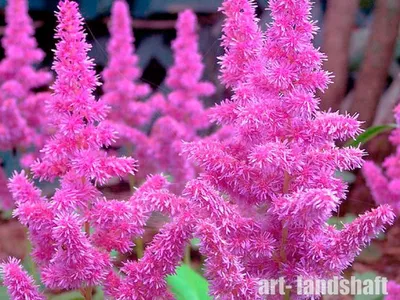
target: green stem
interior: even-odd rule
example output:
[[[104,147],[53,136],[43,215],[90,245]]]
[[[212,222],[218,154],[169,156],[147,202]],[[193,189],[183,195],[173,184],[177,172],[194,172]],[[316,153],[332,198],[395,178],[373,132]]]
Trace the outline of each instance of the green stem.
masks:
[[[188,265],[189,267],[191,263],[191,247],[189,243],[185,248],[184,261],[184,263]]]
[[[144,253],[144,246],[143,239],[141,238],[137,238],[135,241],[135,246],[137,258],[140,259],[143,257]]]

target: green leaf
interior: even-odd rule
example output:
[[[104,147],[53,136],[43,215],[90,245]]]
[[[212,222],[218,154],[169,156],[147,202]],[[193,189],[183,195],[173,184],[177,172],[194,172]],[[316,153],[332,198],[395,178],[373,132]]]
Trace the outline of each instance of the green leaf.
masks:
[[[354,140],[350,140],[344,145],[347,147],[349,146],[356,147],[369,141],[378,135],[384,132],[397,128],[397,124],[388,124],[386,125],[380,125],[371,127],[367,129],[362,133],[355,139]]]
[[[3,218],[1,219],[7,220],[11,220],[13,216],[12,217],[13,210],[6,210],[8,211],[3,211],[1,217]]]
[[[56,295],[49,297],[50,300],[84,300],[84,298],[80,292],[76,290],[75,291],[71,291]],[[93,296],[93,300],[103,300],[104,298],[104,294],[103,290],[99,287],[96,287],[96,291]],[[0,298],[0,299],[4,299],[2,298]]]
[[[191,247],[195,249],[198,249],[200,244],[200,239],[198,238],[193,238],[192,240],[191,238],[190,244],[191,242]]]
[[[381,250],[378,246],[374,244],[370,244],[369,246],[362,250],[362,251],[356,259],[360,261],[368,262],[371,263],[376,262],[380,260],[383,254]]]
[[[71,292],[66,292],[52,297],[49,299],[54,300],[84,300],[84,298],[80,292],[78,291],[69,291]]]
[[[338,230],[339,230],[343,229],[344,225],[345,224],[350,223],[356,219],[356,216],[353,214],[347,214],[343,217],[332,217],[326,222],[330,225],[335,225]]]
[[[0,299],[5,299],[3,300],[10,299],[9,295],[8,295],[6,287],[2,286],[0,286]]]
[[[175,296],[177,300],[211,300],[211,298],[208,294],[208,283],[205,278],[200,275],[192,269],[186,264],[182,264],[182,265],[178,267],[176,271],[176,275],[172,275],[167,277],[167,282],[170,289]]]
[[[44,286],[42,282],[41,283],[41,278],[39,272],[37,271],[35,263],[33,261],[31,256],[32,248],[31,242],[28,239],[27,242],[27,254],[24,258],[23,262],[23,266],[28,273],[34,278],[36,284],[37,284],[42,288],[44,288]]]
[[[335,171],[335,175],[334,175],[336,178],[343,179],[341,180],[350,184],[355,182],[356,178],[356,176],[352,173],[348,171],[337,171],[339,170]]]
[[[110,256],[114,259],[118,257],[118,251],[114,250],[112,250],[110,254]]]
[[[103,292],[102,288],[98,287],[96,290],[96,292],[93,297],[93,300],[104,300],[105,296],[104,295],[104,290]]]
[[[378,290],[376,295],[356,295],[354,296],[354,300],[383,300],[384,298],[383,292],[382,290]],[[374,272],[366,272],[366,273],[359,274],[361,273],[355,273],[354,275],[356,279],[365,280],[369,279],[371,280],[375,280],[375,279],[378,275]]]

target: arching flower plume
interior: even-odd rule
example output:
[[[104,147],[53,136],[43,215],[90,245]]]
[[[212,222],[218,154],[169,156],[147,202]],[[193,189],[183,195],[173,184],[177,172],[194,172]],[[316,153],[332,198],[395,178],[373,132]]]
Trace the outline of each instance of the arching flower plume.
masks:
[[[45,109],[56,131],[42,150],[42,157],[32,165],[33,177],[42,180],[59,180],[59,186],[51,197],[44,197],[24,172],[14,174],[8,185],[16,203],[14,214],[23,225],[27,226],[33,249],[32,256],[40,271],[43,282],[50,289],[80,290],[87,294],[94,286],[104,285],[107,294],[112,295],[117,288],[112,283],[121,283],[117,293],[136,293],[140,295],[167,294],[165,276],[172,274],[179,263],[185,246],[193,232],[192,213],[188,210],[186,199],[169,193],[167,179],[160,175],[151,176],[137,190],[128,201],[108,200],[97,187],[114,177],[123,177],[136,171],[136,161],[130,157],[118,157],[109,155],[104,149],[111,145],[117,138],[114,125],[105,120],[109,108],[102,100],[97,101],[92,93],[98,84],[93,61],[87,54],[90,49],[83,27],[83,20],[79,12],[77,2],[61,0],[57,14],[58,24],[56,34],[57,42],[53,67],[57,75],[53,88],[54,92]],[[144,226],[154,210],[169,216],[171,220],[154,239],[140,262],[126,262],[123,270],[126,278],[114,273],[110,252],[114,250],[127,254],[133,250],[135,239],[143,235]],[[147,269],[147,278],[136,291],[127,291],[123,288],[135,285]]]
[[[0,265],[0,270],[1,276],[9,294],[13,299],[20,299],[41,300],[45,299],[44,295],[40,294],[38,290],[38,287],[34,284],[34,280],[29,276],[27,272],[22,269],[20,262],[16,259],[10,259],[9,261],[5,262]]]
[[[33,247],[33,258],[40,267],[42,278],[45,285],[53,289],[76,289],[99,285],[108,273],[111,266],[110,258],[106,248],[101,247],[90,235],[88,228],[93,227],[96,231],[95,220],[88,218],[91,208],[104,197],[96,188],[96,184],[102,184],[112,177],[120,177],[133,174],[136,168],[136,162],[133,158],[109,156],[102,148],[108,146],[117,138],[112,128],[104,119],[109,108],[101,101],[97,101],[93,95],[94,88],[99,84],[95,74],[93,61],[87,56],[90,46],[86,41],[86,36],[83,29],[83,21],[76,2],[66,0],[60,2],[57,14],[58,23],[56,35],[58,41],[55,52],[56,56],[53,68],[58,75],[53,86],[54,93],[47,103],[46,111],[51,117],[52,126],[56,129],[55,133],[47,142],[42,151],[42,157],[32,165],[33,175],[42,180],[50,180],[59,179],[61,185],[50,199],[42,197],[40,192],[26,177],[25,173],[15,174],[9,185],[17,206],[14,215],[29,228],[29,234]],[[133,239],[137,232],[125,227],[125,233]],[[103,211],[111,219],[113,211]]]
[[[362,165],[364,152],[357,148],[335,146],[335,141],[353,138],[361,132],[356,116],[342,115],[335,112],[321,112],[318,107],[319,99],[314,95],[317,90],[326,90],[331,76],[320,68],[325,56],[312,46],[312,38],[317,29],[310,17],[311,2],[307,0],[270,0],[269,5],[272,21],[265,33],[260,32],[255,15],[254,1],[241,1],[225,0],[221,9],[226,17],[223,29],[223,43],[226,53],[221,59],[222,79],[227,86],[233,89],[233,96],[214,108],[211,113],[213,120],[224,126],[233,126],[233,137],[227,141],[207,140],[185,144],[184,151],[190,158],[204,168],[201,186],[209,186],[205,197],[197,187],[194,193],[190,188],[192,201],[203,202],[211,213],[218,210],[212,208],[219,194],[210,197],[210,191],[215,188],[226,200],[218,203],[238,208],[239,216],[235,213],[228,213],[224,222],[220,224],[220,218],[210,218],[200,231],[203,236],[205,247],[199,249],[208,257],[207,270],[217,270],[220,258],[216,256],[221,249],[210,250],[218,240],[211,241],[218,234],[220,243],[225,243],[224,257],[230,255],[230,262],[237,262],[230,283],[237,283],[229,297],[240,298],[243,292],[248,290],[250,282],[258,278],[284,278],[295,286],[296,276],[324,279],[339,275],[354,259],[365,245],[386,226],[393,222],[394,214],[389,206],[383,206],[361,216],[342,230],[327,225],[326,221],[335,212],[346,195],[347,185],[334,176],[335,170],[351,170]],[[234,234],[222,224],[231,224],[232,228],[243,228],[243,218],[249,218],[259,237],[264,237],[263,242],[244,252],[253,254],[242,257],[240,246],[251,242],[251,236],[245,231]],[[213,295],[226,295],[225,283],[228,279],[211,272],[209,276]],[[238,276],[249,280],[238,281]],[[296,294],[296,288],[289,293]]]
[[[392,206],[397,216],[400,216],[400,167],[399,163],[400,159],[400,128],[395,128],[390,137],[390,141],[396,148],[395,153],[385,159],[382,166],[383,170],[372,161],[367,161],[362,170],[367,184],[370,189],[374,199],[377,204],[388,204]],[[394,109],[394,113],[398,126],[400,123],[399,113],[400,111],[400,104]]]

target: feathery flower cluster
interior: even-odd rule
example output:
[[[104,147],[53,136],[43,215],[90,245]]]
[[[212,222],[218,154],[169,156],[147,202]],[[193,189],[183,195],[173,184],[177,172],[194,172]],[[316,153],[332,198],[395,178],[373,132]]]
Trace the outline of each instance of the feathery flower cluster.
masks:
[[[36,70],[34,66],[41,62],[44,56],[44,52],[37,48],[37,44],[33,35],[34,31],[33,23],[28,14],[28,5],[26,0],[9,0],[7,4],[5,13],[6,17],[6,26],[5,35],[2,42],[5,52],[5,57],[0,64],[0,130],[1,134],[0,143],[0,150],[7,150],[18,147],[26,147],[32,144],[39,147],[42,146],[43,139],[37,131],[43,130],[44,118],[38,119],[41,110],[32,110],[32,108],[39,108],[43,106],[43,99],[48,98],[49,93],[41,93],[35,94],[32,89],[45,86],[51,81],[52,77],[50,72],[42,70]]]
[[[181,192],[187,181],[194,178],[196,172],[194,166],[186,158],[181,156],[183,141],[192,141],[197,139],[197,130],[206,128],[208,124],[206,112],[199,98],[203,96],[211,96],[216,88],[209,82],[201,81],[204,68],[198,48],[197,19],[192,10],[185,10],[179,14],[176,26],[177,37],[172,44],[175,62],[169,71],[166,81],[167,85],[172,91],[168,96],[167,100],[158,99],[156,107],[159,107],[163,116],[156,121],[148,138],[136,132],[129,133],[129,129],[121,129],[129,136],[136,146],[135,155],[141,163],[141,172],[165,172],[171,175],[174,181],[173,189],[177,192]]]
[[[136,299],[172,299],[164,278],[174,272],[182,257],[184,248],[194,233],[201,241],[200,252],[206,256],[205,273],[210,282],[210,294],[219,299],[258,299],[256,286],[259,279],[276,279],[283,276],[294,288],[296,276],[324,279],[339,275],[371,239],[393,221],[395,215],[387,204],[361,216],[340,230],[326,223],[346,196],[346,184],[333,176],[336,170],[350,170],[362,166],[364,152],[357,148],[338,148],[334,142],[356,136],[360,131],[359,122],[352,116],[320,111],[315,93],[317,89],[323,91],[330,81],[329,74],[320,69],[324,56],[312,46],[312,39],[317,27],[310,19],[311,0],[269,0],[273,21],[265,33],[259,29],[253,0],[225,0],[221,9],[225,15],[223,43],[226,53],[221,59],[222,81],[233,90],[233,97],[211,110],[212,119],[232,132],[229,139],[197,139],[195,130],[206,127],[198,97],[212,94],[213,86],[200,80],[203,68],[198,54],[195,15],[188,10],[180,14],[177,26],[178,36],[173,45],[176,63],[166,81],[173,91],[162,106],[164,116],[156,121],[150,137],[124,122],[110,124],[105,120],[108,110],[107,101],[96,101],[92,92],[98,84],[92,60],[86,56],[89,50],[77,4],[69,0],[62,0],[59,4],[56,57],[53,67],[57,74],[53,95],[46,108],[56,132],[42,150],[43,157],[32,165],[34,177],[44,180],[60,179],[60,186],[50,199],[45,198],[23,173],[14,175],[9,186],[17,205],[14,215],[28,228],[35,261],[39,267],[44,284],[51,289],[84,289],[103,284],[106,295],[119,300]],[[195,169],[178,153],[182,151],[205,170],[199,178],[188,182],[182,197],[170,193],[166,178],[158,175],[149,178],[128,201],[107,200],[96,187],[114,177],[123,177],[136,171],[136,161],[131,158],[110,156],[102,149],[111,145],[117,137],[115,128],[136,143],[136,152],[147,161],[156,161],[157,167],[171,174],[179,187],[195,175]],[[124,262],[120,274],[113,269],[110,251],[129,252],[134,245],[132,241],[143,234],[143,226],[155,210],[171,218],[154,238],[141,260]],[[2,266],[4,280],[13,298],[19,300],[18,287],[35,299],[42,299],[31,279],[24,273],[15,259]],[[126,5],[117,2],[114,7],[114,15],[126,15]],[[125,76],[133,83],[135,70],[130,69]],[[121,17],[120,21],[125,31],[130,20]],[[115,44],[123,43],[114,33]],[[126,62],[135,62],[130,55]],[[296,299],[295,289],[289,292]],[[190,142],[182,145],[182,138]]]
[[[269,6],[273,20],[265,33],[260,32],[255,15],[255,3],[250,0],[225,0],[221,9],[227,18],[223,30],[223,42],[226,52],[222,60],[222,81],[234,91],[233,97],[214,108],[211,114],[214,120],[224,126],[229,125],[233,127],[233,138],[225,141],[201,141],[187,144],[184,151],[205,170],[200,181],[188,185],[185,194],[204,208],[199,214],[206,218],[198,231],[203,244],[201,251],[207,255],[207,274],[211,281],[211,294],[224,299],[243,298],[253,287],[256,278],[284,278],[295,286],[295,278],[300,275],[310,278],[330,278],[341,273],[369,241],[382,229],[393,221],[394,215],[390,207],[385,205],[363,215],[340,231],[325,222],[337,209],[345,195],[347,187],[345,183],[334,177],[335,170],[349,170],[362,166],[364,152],[357,148],[338,148],[334,141],[355,137],[360,131],[359,122],[352,116],[319,111],[315,90],[325,90],[330,80],[329,75],[320,68],[325,56],[312,46],[312,39],[317,28],[310,18],[311,1],[307,0],[270,0]]]
[[[183,250],[193,231],[191,226],[192,212],[180,213],[187,205],[185,199],[169,193],[167,179],[161,176],[150,177],[128,201],[107,200],[96,187],[97,183],[102,184],[112,177],[122,176],[135,171],[136,161],[128,157],[121,158],[110,156],[101,149],[111,144],[116,137],[111,125],[104,121],[107,111],[107,105],[93,97],[92,93],[98,82],[95,74],[93,61],[86,56],[91,47],[87,43],[77,3],[67,0],[62,0],[59,5],[58,19],[56,57],[53,67],[58,76],[53,86],[54,93],[46,107],[56,132],[43,148],[43,157],[32,165],[34,177],[47,180],[59,179],[61,185],[50,199],[41,196],[41,191],[34,186],[24,173],[15,174],[8,185],[17,205],[14,214],[28,229],[33,248],[32,256],[39,268],[43,282],[50,289],[85,289],[98,285],[104,285],[107,294],[117,299],[150,299],[167,294],[165,277],[173,273],[183,254]],[[132,241],[143,234],[143,227],[153,211],[158,211],[171,217],[171,221],[157,234],[141,260],[137,262],[126,262],[122,270],[125,276],[120,276],[113,271],[110,251],[115,250],[123,253],[130,252],[134,245]],[[25,278],[5,271],[4,279],[14,299],[19,299],[12,288],[32,282]]]
[[[17,208],[14,213],[24,225],[28,226],[35,261],[40,267],[42,278],[46,286],[55,289],[72,289],[96,285],[104,278],[111,264],[107,252],[90,239],[88,230],[93,222],[87,215],[102,205],[103,197],[92,182],[101,184],[111,178],[134,172],[136,163],[132,158],[108,156],[100,147],[107,147],[117,137],[104,120],[108,107],[101,101],[96,101],[92,93],[98,82],[95,74],[93,61],[86,56],[91,46],[86,43],[82,23],[82,19],[78,11],[77,3],[65,0],[60,3],[57,15],[58,22],[56,37],[59,41],[55,52],[56,58],[53,67],[57,74],[57,79],[53,86],[54,94],[47,104],[47,113],[52,116],[51,123],[57,131],[47,142],[42,151],[43,157],[31,166],[35,177],[47,180],[59,178],[61,186],[50,200],[41,197],[40,193],[25,176],[24,172],[14,175],[10,183],[10,189],[16,202]],[[81,230],[85,225],[86,233]]]
[[[38,286],[35,286],[34,281],[22,268],[19,260],[12,258],[7,262],[0,264],[0,270],[1,276],[4,280],[4,284],[7,288],[9,295],[14,299],[44,300],[46,298],[38,292]]]
[[[142,84],[137,82],[141,75],[141,71],[138,66],[138,58],[134,51],[134,38],[132,30],[132,24],[128,5],[125,0],[118,0],[113,3],[111,14],[110,29],[111,38],[107,48],[109,57],[108,65],[103,72],[104,85],[103,88],[104,92],[103,101],[110,105],[112,109],[108,118],[113,121],[133,127],[139,127],[148,123],[157,106],[154,106],[151,100],[145,102],[139,101],[150,93],[150,87],[146,84]]]
[[[389,281],[387,287],[388,294],[385,298],[385,300],[395,300],[397,299],[400,292],[400,284],[399,284],[394,281]]]
[[[366,161],[362,170],[367,184],[370,189],[374,199],[379,204],[388,204],[392,206],[397,216],[400,216],[400,167],[399,163],[400,159],[400,128],[396,128],[392,133],[390,137],[391,142],[396,148],[396,152],[392,155],[386,158],[383,164],[384,171],[372,161]],[[395,117],[398,125],[400,125],[400,104],[394,110]]]
[[[179,14],[176,26],[177,34],[177,38],[172,42],[175,64],[169,69],[166,81],[167,86],[172,90],[168,97],[165,109],[165,114],[172,117],[179,122],[185,124],[187,128],[193,131],[208,127],[208,120],[202,104],[198,99],[203,96],[210,96],[215,92],[215,88],[213,84],[205,81],[201,81],[203,74],[204,66],[202,62],[202,58],[198,48],[197,19],[195,14],[190,10],[185,10]]]

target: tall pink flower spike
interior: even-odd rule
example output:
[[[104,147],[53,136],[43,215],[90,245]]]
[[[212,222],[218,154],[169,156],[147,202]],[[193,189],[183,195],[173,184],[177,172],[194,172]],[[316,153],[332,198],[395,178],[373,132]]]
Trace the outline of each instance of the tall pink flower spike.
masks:
[[[28,167],[33,160],[29,158],[37,156],[37,152],[43,145],[44,141],[48,135],[47,121],[44,112],[44,103],[50,97],[50,93],[44,92],[35,93],[32,89],[46,86],[52,79],[51,73],[44,70],[36,70],[35,66],[42,61],[44,54],[38,47],[35,39],[33,23],[28,14],[28,4],[26,0],[8,0],[5,11],[6,25],[5,34],[2,43],[5,53],[5,57],[0,63],[0,151],[18,150],[22,155],[20,163],[24,167]],[[5,196],[0,198],[1,209],[11,209],[14,203]],[[36,152],[30,153],[24,153],[30,146],[35,146]]]
[[[206,111],[203,107],[200,97],[213,95],[215,88],[210,82],[202,81],[204,67],[201,55],[198,48],[197,17],[191,10],[185,10],[179,14],[176,25],[177,37],[172,44],[175,63],[168,72],[166,83],[171,90],[165,103],[159,99],[157,107],[161,108],[162,117],[156,121],[148,138],[141,134],[128,129],[122,129],[136,146],[135,156],[140,160],[142,167],[138,177],[143,177],[144,172],[164,172],[172,176],[174,184],[170,187],[178,194],[182,191],[187,181],[194,178],[197,172],[194,166],[185,157],[181,156],[183,141],[192,141],[198,139],[197,130],[204,129],[209,126]]]
[[[368,186],[370,189],[376,203],[381,204],[388,204],[392,206],[397,216],[400,216],[400,167],[399,163],[400,159],[400,128],[397,128],[391,133],[390,140],[395,147],[396,145],[396,152],[392,155],[386,158],[382,165],[385,172],[372,161],[367,161],[362,170]],[[400,124],[400,104],[393,110],[398,127]]]
[[[287,292],[296,297],[295,278],[300,275],[309,278],[330,278],[338,275],[351,264],[355,257],[370,240],[387,225],[393,223],[394,215],[392,209],[384,205],[361,216],[341,231],[325,222],[336,211],[346,194],[347,184],[334,177],[335,170],[349,170],[360,167],[363,162],[363,151],[357,148],[340,148],[335,146],[335,141],[354,137],[361,132],[359,122],[352,116],[320,111],[315,93],[317,89],[323,91],[330,81],[329,75],[320,68],[325,56],[312,46],[312,39],[317,28],[310,18],[311,1],[307,0],[270,0],[269,7],[273,20],[265,33],[261,33],[255,17],[255,3],[250,0],[225,0],[221,8],[226,17],[223,29],[223,43],[226,52],[221,61],[222,79],[227,86],[233,89],[234,96],[213,109],[212,118],[222,125],[232,125],[234,130],[231,140],[218,141],[206,140],[186,144],[184,152],[206,170],[200,180],[187,185],[186,194],[203,208],[196,215],[207,218],[198,233],[204,246],[200,249],[207,257],[206,273],[210,279],[212,295],[224,299],[244,299],[245,292],[253,289],[256,278],[269,279],[283,277],[295,288]],[[229,257],[230,268],[225,272],[219,272],[223,267],[225,257]],[[228,281],[235,288],[225,289]],[[219,212],[226,213],[223,220]]]
[[[215,92],[215,88],[212,83],[205,81],[201,81],[204,69],[204,65],[202,62],[202,57],[198,49],[197,18],[193,11],[189,10],[185,10],[179,14],[176,26],[177,34],[177,38],[173,41],[172,46],[174,54],[174,65],[169,69],[166,80],[167,86],[172,90],[168,97],[165,110],[165,113],[186,126],[189,130],[196,131],[194,130],[205,128],[209,126],[207,118],[202,103],[199,98],[203,96],[210,96]]]
[[[151,90],[149,86],[138,82],[141,75],[141,71],[138,65],[138,58],[135,52],[131,18],[130,14],[129,7],[125,0],[115,0],[112,7],[110,26],[109,26],[111,38],[108,44],[107,49],[109,57],[108,65],[103,72],[102,76],[104,80],[104,93],[103,100],[112,107],[109,118],[112,121],[136,128],[139,128],[149,123],[158,106],[152,102],[153,97],[145,102],[141,101],[144,97],[148,96]]]
[[[0,130],[2,133],[2,137],[0,141],[0,149],[5,150],[20,147],[26,147],[32,145],[39,147],[43,146],[41,133],[44,129],[44,117],[39,120],[34,115],[39,113],[44,104],[43,100],[49,98],[49,93],[43,93],[33,94],[32,89],[45,86],[51,81],[52,77],[50,72],[43,70],[36,70],[34,66],[41,62],[44,56],[43,51],[37,48],[37,44],[34,35],[34,30],[33,23],[28,14],[28,4],[26,0],[9,0],[5,9],[6,23],[5,37],[2,40],[2,44],[5,51],[5,57],[0,63]]]
[[[57,33],[56,57],[53,67],[57,74],[56,81],[53,86],[54,93],[46,108],[56,132],[48,141],[42,151],[42,158],[33,164],[32,169],[35,177],[44,180],[60,179],[60,186],[51,198],[45,198],[23,172],[14,175],[10,181],[9,187],[17,206],[14,213],[21,223],[28,227],[29,236],[33,249],[32,256],[39,269],[43,283],[50,289],[87,290],[99,285],[104,285],[107,294],[114,295],[115,287],[112,283],[121,282],[121,294],[124,287],[137,284],[135,279],[143,276],[141,270],[149,268],[149,281],[135,292],[151,294],[152,289],[166,293],[165,276],[173,273],[189,237],[193,231],[187,216],[181,212],[187,201],[168,192],[167,179],[159,175],[151,177],[136,191],[129,201],[107,200],[96,187],[113,177],[121,177],[134,172],[136,168],[136,161],[129,157],[119,157],[109,156],[101,149],[110,145],[117,138],[113,128],[105,120],[108,108],[102,101],[96,101],[92,93],[98,82],[94,70],[94,63],[87,55],[90,48],[83,30],[83,20],[79,12],[77,3],[67,0],[62,0],[59,5]],[[138,262],[137,274],[133,271],[135,263],[127,262],[123,270],[127,275],[125,280],[113,273],[110,251],[114,250],[124,253],[132,251],[134,245],[132,241],[142,235],[144,225],[154,210],[171,216],[172,220],[155,238],[149,249],[165,249],[160,252],[149,250],[142,261]],[[12,299],[20,300],[11,290]],[[10,275],[8,280],[21,280]],[[173,232],[177,240],[169,238]],[[166,275],[157,278],[161,271]],[[175,250],[167,255],[171,249]]]

